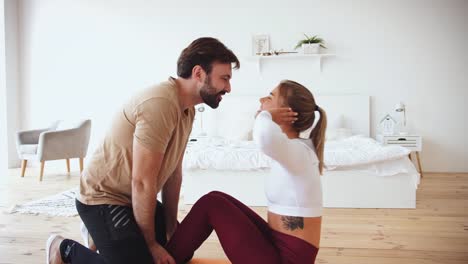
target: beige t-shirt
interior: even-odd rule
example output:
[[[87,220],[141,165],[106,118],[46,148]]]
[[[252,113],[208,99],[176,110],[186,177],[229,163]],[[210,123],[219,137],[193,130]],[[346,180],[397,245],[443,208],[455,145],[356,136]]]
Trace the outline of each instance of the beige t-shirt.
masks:
[[[80,195],[77,200],[87,205],[110,204],[127,205],[131,206],[132,188],[132,173],[133,141],[135,139],[149,150],[165,154],[162,163],[159,174],[153,177],[157,177],[157,191],[159,192],[167,180],[172,174],[181,160],[191,131],[195,113],[194,106],[184,111],[179,104],[177,85],[174,78],[169,78],[169,80],[147,89],[135,97],[118,112],[113,121],[110,129],[102,143],[93,155],[80,180]]]

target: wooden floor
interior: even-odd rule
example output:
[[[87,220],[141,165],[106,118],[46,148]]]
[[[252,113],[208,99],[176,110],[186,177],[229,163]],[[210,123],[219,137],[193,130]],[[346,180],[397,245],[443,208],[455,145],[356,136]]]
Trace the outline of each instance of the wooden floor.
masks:
[[[324,216],[321,247],[317,263],[331,263],[335,264],[348,263],[356,264],[377,263],[383,264],[394,263],[468,264],[468,174],[436,174],[426,173],[418,190],[417,209],[413,210],[385,209],[325,209]],[[57,170],[46,170],[43,182],[38,182],[38,170],[29,168],[24,179],[20,177],[20,170],[9,170],[9,175],[0,175],[0,264],[11,263],[43,263],[45,256],[45,241],[50,233],[59,233],[76,240],[80,241],[79,230],[79,217],[55,217],[14,214],[6,213],[13,204],[26,202],[77,186],[79,177],[77,172],[72,172],[70,176]],[[224,254],[214,234],[195,255],[201,257],[223,257]],[[264,208],[255,208],[264,217],[266,212]],[[180,217],[184,216],[188,208],[181,208]]]

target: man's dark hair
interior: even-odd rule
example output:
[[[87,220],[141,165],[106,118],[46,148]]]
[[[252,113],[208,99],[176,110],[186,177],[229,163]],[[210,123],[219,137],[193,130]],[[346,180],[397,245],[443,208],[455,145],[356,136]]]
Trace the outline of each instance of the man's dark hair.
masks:
[[[204,37],[195,40],[186,48],[182,52],[177,61],[177,75],[182,78],[186,79],[191,76],[193,67],[199,64],[207,74],[211,74],[212,66],[213,62],[224,63],[235,63],[234,69],[240,69],[240,63],[235,54],[217,39],[209,37]]]

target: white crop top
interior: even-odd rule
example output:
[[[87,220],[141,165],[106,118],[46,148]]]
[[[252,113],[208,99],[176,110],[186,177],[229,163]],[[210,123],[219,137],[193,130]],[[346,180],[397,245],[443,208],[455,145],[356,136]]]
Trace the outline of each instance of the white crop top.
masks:
[[[265,191],[268,204],[268,210],[277,214],[289,216],[312,217],[317,217],[322,215],[322,195],[321,182],[319,170],[319,162],[315,152],[313,144],[310,139],[290,139],[282,131],[279,125],[274,122],[271,115],[268,111],[262,111],[257,117],[254,125],[253,136],[254,141],[258,144],[262,152],[273,159],[271,167],[271,174],[266,178]]]

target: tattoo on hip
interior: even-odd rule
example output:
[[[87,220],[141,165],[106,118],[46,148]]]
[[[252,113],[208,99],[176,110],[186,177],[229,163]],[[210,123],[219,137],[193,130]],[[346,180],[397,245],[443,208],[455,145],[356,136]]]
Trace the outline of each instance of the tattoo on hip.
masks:
[[[283,226],[286,230],[290,230],[293,231],[297,229],[304,229],[304,221],[303,217],[284,216],[282,216],[281,218],[283,225]]]

